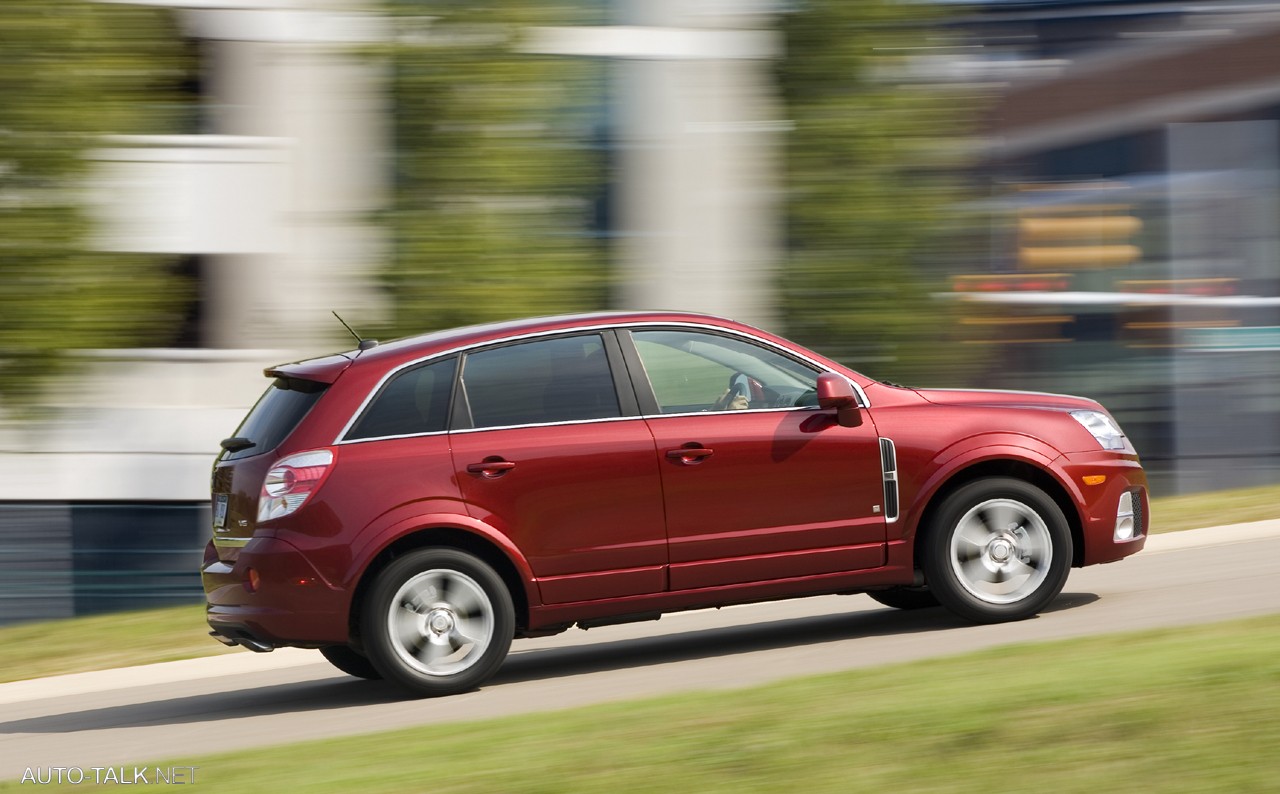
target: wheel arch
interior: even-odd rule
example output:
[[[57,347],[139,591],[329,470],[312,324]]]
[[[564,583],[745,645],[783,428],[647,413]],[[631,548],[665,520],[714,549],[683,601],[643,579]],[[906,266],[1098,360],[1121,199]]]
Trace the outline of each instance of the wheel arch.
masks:
[[[527,628],[532,601],[528,582],[517,565],[500,546],[482,535],[459,527],[443,525],[426,525],[407,532],[393,539],[371,558],[360,574],[354,589],[348,614],[348,630],[351,643],[357,647],[364,647],[360,631],[360,616],[370,588],[381,572],[395,560],[407,553],[421,548],[448,548],[469,553],[491,566],[506,586],[512,598],[515,614],[517,634]]]
[[[1072,539],[1072,567],[1081,567],[1084,559],[1084,539],[1083,526],[1078,509],[1065,486],[1048,470],[1028,461],[1011,458],[995,458],[972,463],[952,473],[934,490],[919,517],[913,539],[913,565],[919,571],[925,552],[925,540],[944,501],[956,490],[974,481],[992,477],[1006,477],[1024,481],[1040,489],[1056,503],[1065,517]]]

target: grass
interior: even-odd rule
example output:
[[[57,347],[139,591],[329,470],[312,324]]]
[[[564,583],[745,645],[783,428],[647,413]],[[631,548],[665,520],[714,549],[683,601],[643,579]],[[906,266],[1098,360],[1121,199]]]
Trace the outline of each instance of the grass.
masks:
[[[1153,533],[1159,533],[1280,518],[1280,484],[1241,489],[1152,498]]]
[[[25,624],[0,628],[0,682],[190,658],[234,651],[219,644],[208,636],[203,603],[182,606],[72,618],[48,622]]]
[[[470,723],[429,727],[159,762],[159,767],[195,766],[197,784],[222,792],[297,790],[320,792],[580,792],[982,792],[1274,792],[1280,747],[1280,615],[1238,622],[1002,648],[969,655],[795,680],[748,690],[697,694]]]
[[[110,615],[78,618],[0,628],[0,682],[202,656],[230,651],[208,637],[200,604]],[[1280,485],[1238,490],[1153,499],[1154,532],[1168,532],[1212,525],[1260,520],[1280,517]]]

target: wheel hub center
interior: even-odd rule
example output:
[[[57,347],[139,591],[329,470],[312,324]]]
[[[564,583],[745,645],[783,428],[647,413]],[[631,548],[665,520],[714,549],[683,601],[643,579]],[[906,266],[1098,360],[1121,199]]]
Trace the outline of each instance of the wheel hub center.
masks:
[[[1014,543],[1004,536],[993,540],[988,549],[988,553],[991,559],[998,564],[1002,564],[1008,562],[1012,557],[1016,547]]]
[[[454,617],[451,611],[443,608],[437,608],[428,613],[426,620],[426,626],[432,633],[439,634],[445,634],[450,632],[454,626]]]

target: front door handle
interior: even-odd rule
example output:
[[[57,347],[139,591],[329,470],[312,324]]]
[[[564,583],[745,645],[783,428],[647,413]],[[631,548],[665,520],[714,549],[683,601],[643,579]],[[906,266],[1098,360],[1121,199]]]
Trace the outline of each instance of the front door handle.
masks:
[[[516,463],[499,459],[486,459],[484,462],[468,464],[466,468],[469,473],[478,474],[489,479],[493,479],[501,476],[516,466]]]
[[[714,453],[713,449],[697,446],[667,450],[666,457],[685,465],[694,465],[700,463]]]

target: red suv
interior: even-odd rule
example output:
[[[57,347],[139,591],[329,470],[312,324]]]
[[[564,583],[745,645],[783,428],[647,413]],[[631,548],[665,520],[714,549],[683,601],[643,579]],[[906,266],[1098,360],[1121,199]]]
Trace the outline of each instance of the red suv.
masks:
[[[513,638],[550,635],[566,629],[653,618],[665,612],[807,595],[864,592],[889,607],[913,608],[940,604],[971,621],[994,622],[1028,618],[1061,592],[1070,567],[1113,561],[1141,550],[1148,529],[1146,476],[1129,441],[1101,405],[1085,398],[1035,393],[910,389],[880,383],[776,336],[735,322],[703,315],[664,312],[594,314],[493,324],[439,332],[266,370],[273,382],[218,457],[212,476],[213,534],[201,569],[215,638],[261,651],[284,645],[317,648],[335,666],[358,677],[386,678],[420,695],[447,695],[478,686],[500,667]]]

